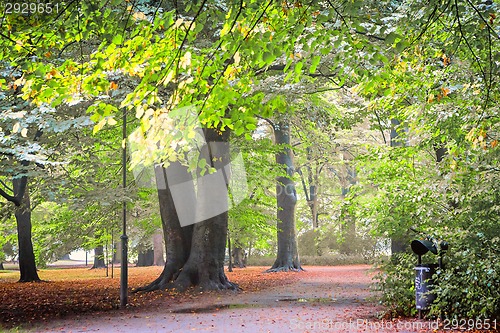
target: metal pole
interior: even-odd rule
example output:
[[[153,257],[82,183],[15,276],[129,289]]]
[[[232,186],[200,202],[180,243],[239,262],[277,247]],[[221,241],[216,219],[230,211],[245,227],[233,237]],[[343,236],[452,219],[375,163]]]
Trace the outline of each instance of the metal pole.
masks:
[[[121,240],[122,250],[120,284],[120,305],[122,308],[127,306],[128,300],[128,237],[126,233],[126,202],[127,201],[123,200],[123,222]],[[126,126],[126,111],[124,107],[123,112],[123,118],[122,135],[123,139],[122,144],[122,165],[123,187],[125,190],[126,186],[126,155],[127,151],[126,144],[127,135]]]

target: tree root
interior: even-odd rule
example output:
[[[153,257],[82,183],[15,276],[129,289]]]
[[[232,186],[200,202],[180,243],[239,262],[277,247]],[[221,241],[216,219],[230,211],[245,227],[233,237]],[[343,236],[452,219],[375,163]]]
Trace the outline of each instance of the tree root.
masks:
[[[216,291],[229,290],[240,291],[241,289],[236,283],[230,282],[224,274],[220,274],[211,278],[207,276],[199,280],[199,273],[196,268],[189,268],[185,266],[181,269],[176,265],[167,263],[163,271],[158,278],[146,286],[137,288],[132,291],[132,293],[145,292],[149,292],[157,290],[175,289],[182,292],[185,291],[191,287],[193,287],[198,291],[207,291],[212,290]]]
[[[280,266],[274,265],[272,267],[266,270],[265,273],[285,272],[298,272],[305,271],[299,264],[299,266],[292,264],[288,264],[290,265],[278,265]]]

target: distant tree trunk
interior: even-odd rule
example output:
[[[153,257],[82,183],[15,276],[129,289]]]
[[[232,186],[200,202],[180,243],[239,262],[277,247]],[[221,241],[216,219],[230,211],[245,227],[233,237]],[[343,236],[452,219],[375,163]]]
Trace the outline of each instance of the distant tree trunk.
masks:
[[[20,193],[25,193],[21,199],[21,206],[16,207],[15,214],[17,225],[18,238],[19,254],[20,282],[38,282],[40,279],[37,272],[31,234],[32,227],[31,222],[31,211],[29,190],[27,186],[27,181],[23,182],[21,178],[15,178],[13,181],[14,196],[16,196]]]
[[[318,184],[319,172],[317,164],[314,173],[310,165],[313,163],[312,149],[309,146],[307,149],[307,158],[310,164],[308,166],[308,171],[309,193],[308,204],[311,210],[312,223],[314,229],[318,228],[318,199],[317,195],[318,189]]]
[[[0,270],[4,270],[4,267],[3,262],[0,262]]]
[[[296,234],[295,215],[295,209],[297,201],[297,195],[294,183],[291,178],[294,172],[293,157],[290,147],[290,129],[288,123],[279,123],[274,126],[275,144],[284,146],[280,153],[276,153],[276,162],[283,167],[287,175],[278,177],[276,186],[277,198],[277,235],[278,245],[277,258],[273,265],[267,272],[290,271],[298,271],[302,270],[299,259]]]
[[[112,260],[113,264],[117,264],[121,263],[121,242],[115,242],[113,245],[113,258]]]
[[[318,227],[318,200],[317,196],[318,188],[318,180],[321,169],[316,165],[314,173],[311,167],[312,164],[315,164],[312,154],[312,150],[309,146],[306,150],[308,163],[306,166],[307,172],[308,173],[307,177],[309,188],[306,184],[305,178],[302,171],[298,170],[299,175],[301,176],[301,180],[306,200],[311,212],[313,230]]]
[[[147,250],[140,251],[138,255],[138,261],[136,266],[139,267],[153,266],[154,262],[154,250],[152,249],[145,249]]]
[[[183,202],[196,202],[197,211],[192,217],[195,223],[196,217],[211,205],[214,196],[227,204],[228,197],[226,193],[214,193],[213,189],[207,186],[207,177],[199,177],[197,181],[198,191],[196,197],[192,175],[186,169],[178,163],[172,163],[168,167],[175,177],[166,177],[168,169],[156,167],[155,172],[158,187],[161,217],[167,251],[167,259],[163,271],[159,277],[149,285],[136,291],[150,291],[159,289],[172,288],[182,291],[192,286],[204,290],[236,289],[238,287],[227,279],[224,270],[224,262],[227,236],[228,216],[227,210],[220,214],[206,219],[193,225],[181,226],[178,212],[174,203],[171,187],[179,184],[183,185]],[[204,133],[207,144],[201,148],[201,157],[211,166],[220,172],[223,167],[229,163],[229,131],[220,132],[216,129],[205,129]],[[216,140],[219,144],[213,144]],[[171,181],[175,179],[175,185]]]
[[[357,249],[353,245],[357,244],[356,240],[357,236],[356,231],[356,222],[355,218],[351,214],[347,214],[347,216],[344,220],[342,226],[342,233],[344,240],[340,247],[340,252],[345,254],[354,253]],[[346,178],[343,182],[341,190],[341,196],[343,200],[348,194],[350,190],[350,186],[356,184],[356,172],[355,168],[348,165],[346,165]]]
[[[391,254],[402,253],[408,249],[409,243],[408,234],[400,234],[398,235],[393,235],[391,238]],[[407,143],[406,141],[402,141],[398,131],[398,127],[400,126],[400,121],[396,119],[391,119],[390,145],[392,147],[404,147]]]
[[[153,246],[154,254],[153,265],[156,266],[164,266],[165,262],[164,255],[164,251],[165,247],[164,245],[162,232],[163,231],[159,230],[153,234]]]
[[[246,267],[245,259],[245,255],[243,249],[240,247],[235,247],[233,250],[234,265],[240,267],[238,268],[242,268]]]
[[[231,240],[231,236],[229,230],[228,231],[227,239],[228,247],[228,270],[229,272],[233,272],[233,262],[232,258],[233,258]]]
[[[104,259],[104,250],[102,245],[98,245],[94,250],[94,263],[91,269],[104,268],[106,268],[107,267]]]

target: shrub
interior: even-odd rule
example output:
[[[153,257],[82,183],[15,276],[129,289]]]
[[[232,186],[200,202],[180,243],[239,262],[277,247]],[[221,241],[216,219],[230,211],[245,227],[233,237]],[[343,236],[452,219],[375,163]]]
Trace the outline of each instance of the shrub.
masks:
[[[459,319],[468,318],[478,319],[483,318],[500,319],[500,262],[498,258],[500,245],[500,238],[496,237],[489,240],[482,232],[474,235],[463,236],[455,240],[455,250],[448,253],[446,269],[435,277],[438,282],[436,288],[437,298],[432,307],[431,313],[451,319],[455,318]]]
[[[498,250],[500,246],[500,237],[488,238],[482,233],[472,234],[465,233],[455,236],[450,250],[444,258],[445,270],[438,270],[433,277],[435,284],[434,291],[437,297],[428,314],[430,316],[437,316],[450,319],[500,319],[500,261],[498,257]],[[392,317],[399,316],[412,316],[416,314],[414,280],[415,276],[414,267],[417,261],[414,254],[395,254],[393,260],[384,262],[380,266],[380,272],[376,277],[375,289],[381,292],[381,303],[387,307],[387,315]]]
[[[377,281],[374,285],[374,290],[380,292],[380,303],[387,307],[387,315],[391,317],[402,316],[411,316],[416,314],[415,301],[415,290],[414,286],[415,274],[414,268],[416,263],[415,256],[408,253],[399,253],[394,255],[392,259],[381,262],[378,266],[380,272],[373,278]]]

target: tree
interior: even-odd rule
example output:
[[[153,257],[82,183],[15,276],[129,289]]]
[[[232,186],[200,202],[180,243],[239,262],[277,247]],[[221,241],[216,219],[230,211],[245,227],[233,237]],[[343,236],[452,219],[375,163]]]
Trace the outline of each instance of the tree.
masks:
[[[167,255],[167,261],[159,278],[139,291],[147,291],[174,287],[179,290],[185,290],[191,286],[195,286],[202,289],[237,289],[236,285],[228,280],[224,271],[224,262],[227,234],[228,214],[227,210],[215,216],[198,221],[205,213],[211,203],[209,198],[215,195],[227,206],[227,197],[222,193],[210,193],[214,190],[204,182],[208,181],[206,177],[197,178],[197,184],[198,190],[195,198],[195,194],[192,175],[178,162],[166,168],[156,167],[156,175],[163,229],[166,237]],[[204,129],[204,134],[207,141],[201,148],[200,161],[198,165],[207,165],[221,172],[229,162],[229,147],[228,143],[229,131],[222,132],[212,129]],[[189,204],[196,203],[196,211],[188,216],[180,212],[174,201],[171,179],[175,179],[176,183],[186,185],[182,195]],[[192,219],[187,226],[181,226],[181,214],[183,219],[187,218]],[[173,177],[166,177],[169,172],[174,172]],[[225,178],[226,186],[229,178]],[[197,175],[201,175],[200,169]],[[227,173],[224,177],[230,177]],[[188,208],[192,210],[192,205]]]
[[[105,260],[104,248],[103,245],[98,245],[94,250],[94,262],[92,268],[93,269],[102,268],[106,268],[107,266]]]
[[[393,235],[391,238],[391,254],[401,253],[408,249],[409,242],[409,238],[407,232],[406,233],[397,235]],[[391,147],[404,147],[405,145],[404,139],[398,134],[401,130],[401,123],[396,119],[391,119],[390,144]]]
[[[268,272],[287,271],[298,271],[302,270],[299,259],[296,234],[295,215],[295,208],[297,201],[297,194],[293,180],[294,168],[292,150],[291,152],[290,126],[287,121],[281,121],[273,125],[275,140],[275,144],[281,146],[281,152],[276,153],[276,163],[283,167],[283,174],[277,178],[276,190],[277,210],[277,232],[278,248],[276,260]]]
[[[13,179],[14,197],[18,196],[22,198],[21,203],[17,208],[16,206],[15,216],[17,224],[18,238],[19,254],[20,282],[29,282],[40,281],[36,267],[32,241],[31,236],[31,209],[29,191],[26,183],[23,182],[23,179]],[[24,191],[24,195],[20,194]]]

